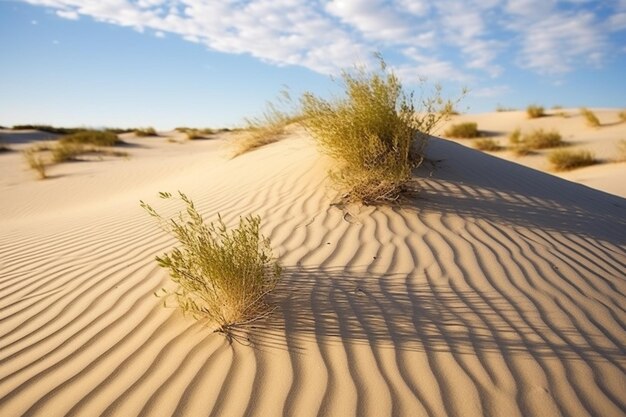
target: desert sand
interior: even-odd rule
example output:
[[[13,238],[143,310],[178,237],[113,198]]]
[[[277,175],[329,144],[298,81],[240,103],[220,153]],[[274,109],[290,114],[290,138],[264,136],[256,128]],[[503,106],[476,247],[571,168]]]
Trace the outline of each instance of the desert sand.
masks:
[[[0,153],[0,416],[520,416],[623,416],[626,412],[626,199],[514,163],[441,139],[431,139],[427,161],[415,174],[420,191],[407,197],[401,206],[343,210],[331,204],[333,195],[326,174],[332,162],[320,156],[307,133],[295,130],[288,138],[231,160],[227,156],[229,135],[178,144],[160,138],[126,138],[129,157],[62,164],[49,169],[50,179],[38,181],[17,152]],[[138,205],[141,198],[170,215],[180,209],[156,199],[157,191],[186,192],[209,221],[219,212],[230,226],[249,213],[258,214],[284,269],[283,281],[272,298],[278,307],[268,320],[236,333],[233,343],[172,307],[165,308],[153,292],[172,283],[153,258],[175,244]],[[8,145],[17,150],[43,135],[35,132],[3,133]],[[505,131],[497,117],[478,119],[479,128]],[[609,175],[599,174],[599,183],[624,170],[624,163],[606,165]],[[624,195],[623,183],[613,193]]]
[[[618,146],[620,141],[626,142],[626,123],[619,118],[620,109],[592,109],[602,125],[598,127],[589,127],[577,107],[563,109],[547,109],[545,117],[529,119],[525,110],[475,114],[466,114],[454,116],[438,130],[441,135],[450,124],[466,122],[476,122],[480,131],[484,132],[485,136],[498,142],[505,149],[490,153],[499,157],[576,182],[613,194],[626,198],[626,164],[625,155],[620,155]],[[554,172],[546,157],[553,149],[539,150],[530,155],[516,156],[510,149],[506,149],[508,145],[508,135],[518,127],[523,134],[538,129],[558,131],[566,144],[565,149],[572,150],[587,150],[593,153],[599,164],[564,172]],[[470,147],[475,139],[451,139],[457,142]]]

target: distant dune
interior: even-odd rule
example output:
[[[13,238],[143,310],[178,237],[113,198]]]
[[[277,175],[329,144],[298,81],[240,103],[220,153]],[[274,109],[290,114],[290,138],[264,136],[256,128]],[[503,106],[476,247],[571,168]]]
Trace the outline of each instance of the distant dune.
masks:
[[[125,137],[129,157],[52,166],[49,180],[37,181],[16,151],[0,155],[0,416],[519,416],[624,416],[626,412],[626,200],[435,137],[428,146],[428,160],[415,174],[420,191],[407,197],[401,206],[355,209],[347,213],[330,204],[333,193],[326,176],[331,161],[319,155],[307,133],[296,131],[284,140],[228,160],[227,132],[208,140],[171,143],[166,136],[150,138]],[[170,284],[166,271],[158,267],[153,258],[175,245],[139,206],[140,199],[157,204],[157,191],[187,192],[208,220],[221,213],[227,224],[234,225],[242,214],[258,213],[286,272],[274,299],[278,307],[271,319],[239,332],[233,345],[173,308],[164,308],[152,292]],[[503,139],[513,127],[558,125],[567,141],[595,150],[598,157],[609,158],[624,124],[588,130],[577,117],[527,120],[521,112],[456,117],[476,121],[480,127]],[[623,161],[582,169],[578,181],[614,194],[625,195]],[[36,137],[3,132],[9,146],[18,150]],[[540,154],[515,161],[537,168],[545,161]],[[596,111],[603,123],[613,123],[612,113]]]

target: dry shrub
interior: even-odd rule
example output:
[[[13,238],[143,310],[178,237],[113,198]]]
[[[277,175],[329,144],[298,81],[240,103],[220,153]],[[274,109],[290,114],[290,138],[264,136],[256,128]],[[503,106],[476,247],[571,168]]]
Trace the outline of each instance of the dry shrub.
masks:
[[[580,111],[581,113],[585,118],[588,126],[593,127],[598,127],[600,126],[600,122],[596,115],[590,110],[586,108],[581,108]]]
[[[64,136],[60,139],[60,143],[65,143],[84,144],[100,146],[113,146],[122,142],[115,133],[108,131],[86,130]]]
[[[287,126],[300,120],[300,116],[295,115],[293,110],[285,110],[285,108],[292,108],[291,99],[287,91],[282,91],[276,103],[268,102],[265,110],[260,117],[246,119],[246,126],[242,133],[233,143],[233,158],[247,152],[278,141],[283,138]]]
[[[618,115],[619,119],[623,122],[626,122],[626,111],[621,111]]]
[[[537,118],[545,116],[544,108],[543,106],[533,105],[529,105],[526,110],[528,118]]]
[[[135,135],[139,137],[158,136],[158,134],[154,128],[152,127],[146,127],[148,128],[143,128],[134,130]]]
[[[502,149],[502,147],[495,140],[491,139],[480,139],[473,142],[473,145],[476,149],[484,151],[497,151]]]
[[[477,128],[477,123],[473,122],[463,122],[465,123],[454,124],[449,127],[444,133],[444,135],[449,137],[456,138],[475,138],[480,136],[480,132]]]
[[[47,161],[40,152],[44,149],[38,146],[33,146],[24,150],[23,153],[24,158],[31,169],[33,169],[37,174],[39,179],[43,179],[47,178],[46,167]]]
[[[616,161],[619,162],[626,161],[626,140],[620,140],[617,144],[617,156]]]
[[[191,200],[184,194],[180,192],[178,198],[174,197],[169,193],[158,193],[162,199],[179,199],[185,204],[186,211],[171,219],[162,218],[149,204],[141,202],[141,206],[153,217],[157,219],[161,227],[176,238],[181,246],[157,258],[158,265],[169,270],[171,279],[179,286],[174,293],[165,293],[175,296],[183,312],[192,314],[197,320],[205,320],[218,326],[216,331],[228,333],[231,327],[249,323],[266,316],[272,309],[265,301],[265,296],[274,289],[281,277],[281,267],[273,257],[269,239],[259,234],[260,216],[250,216],[240,219],[239,227],[228,230],[219,214],[217,222],[206,224]]]
[[[526,134],[521,138],[521,144],[526,146],[530,149],[543,149],[556,147],[564,145],[561,135],[557,130],[546,131],[542,129],[538,129],[534,131]]]
[[[571,170],[580,167],[591,165],[597,162],[591,152],[583,150],[576,151],[570,150],[554,150],[548,156],[548,160],[556,171],[560,171]]]
[[[387,68],[383,60],[379,57],[380,67],[378,71],[368,72],[364,67],[356,68],[354,72],[343,71],[341,81],[345,95],[327,100],[317,97],[311,93],[305,93],[301,99],[304,126],[312,135],[321,151],[337,161],[339,167],[330,173],[331,179],[342,192],[342,203],[354,202],[369,204],[378,202],[395,201],[411,177],[411,171],[422,162],[429,134],[441,119],[446,117],[445,108],[451,108],[449,102],[442,99],[439,86],[433,96],[422,100],[420,108],[416,108],[412,94],[406,94],[397,76]]]

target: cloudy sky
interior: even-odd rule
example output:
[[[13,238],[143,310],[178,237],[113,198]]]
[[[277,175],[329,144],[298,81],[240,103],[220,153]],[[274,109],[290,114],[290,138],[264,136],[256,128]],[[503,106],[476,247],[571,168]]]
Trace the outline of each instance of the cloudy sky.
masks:
[[[324,96],[337,89],[328,76],[355,65],[372,63],[372,53],[379,50],[409,88],[419,89],[420,80],[441,83],[448,94],[455,97],[463,86],[471,90],[459,107],[470,112],[492,111],[497,105],[522,108],[531,103],[553,106],[626,107],[626,0],[188,0],[29,0],[25,1],[0,1],[0,84],[0,124],[45,123],[61,125],[174,127],[178,125],[230,126],[262,110],[265,101],[273,99],[286,86],[296,95],[307,89]]]

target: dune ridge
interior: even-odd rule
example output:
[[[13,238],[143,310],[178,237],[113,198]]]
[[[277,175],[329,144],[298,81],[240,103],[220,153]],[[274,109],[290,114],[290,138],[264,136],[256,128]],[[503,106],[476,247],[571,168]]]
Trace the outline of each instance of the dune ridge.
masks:
[[[136,179],[116,173],[109,181],[97,175],[93,180],[111,192],[103,206],[87,189],[84,203],[66,202],[54,191],[40,191],[57,210],[49,214],[43,205],[16,195],[0,225],[0,410],[2,416],[196,416],[505,416],[622,416],[626,411],[626,279],[626,200],[491,157],[449,142],[433,139],[429,148],[430,161],[416,173],[420,190],[398,207],[365,208],[347,213],[332,205],[325,175],[330,162],[319,156],[305,134],[296,133],[286,140],[226,162],[215,144],[198,144],[195,156],[170,158],[164,150],[147,164],[168,164],[167,178],[151,177],[153,170]],[[285,268],[284,279],[273,298],[279,307],[268,321],[236,333],[233,344],[171,308],[163,308],[152,292],[170,284],[166,272],[157,267],[153,257],[174,245],[138,206],[138,200],[155,201],[156,192],[182,190],[193,198],[200,211],[211,218],[219,211],[230,225],[249,212],[262,215],[262,232],[269,237]],[[58,187],[90,183],[76,174],[58,178]],[[31,207],[21,214],[20,204]]]

